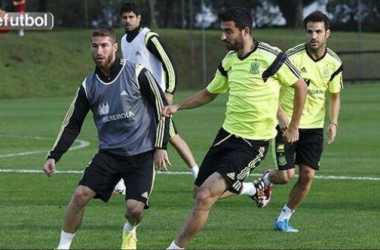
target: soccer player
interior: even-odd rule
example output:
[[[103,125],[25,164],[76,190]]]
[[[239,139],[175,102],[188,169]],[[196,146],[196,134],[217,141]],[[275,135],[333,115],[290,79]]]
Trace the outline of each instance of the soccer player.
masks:
[[[329,123],[327,127],[327,136],[328,144],[333,143],[337,134],[340,103],[340,91],[342,87],[342,74],[343,68],[342,63],[338,56],[327,47],[327,40],[331,34],[329,18],[320,11],[314,11],[303,20],[306,32],[306,42],[286,51],[289,59],[300,71],[308,86],[307,98],[299,126],[299,141],[291,145],[283,141],[281,133],[289,127],[289,120],[292,115],[292,103],[294,92],[290,87],[282,86],[280,93],[280,106],[278,114],[279,124],[277,128],[278,132],[275,142],[277,165],[277,170],[271,170],[265,171],[263,178],[268,189],[272,189],[272,184],[284,184],[290,181],[295,175],[295,164],[299,165],[299,177],[289,194],[288,200],[274,224],[274,230],[285,232],[299,232],[289,224],[289,219],[309,193],[315,173],[320,168],[319,164],[323,148],[323,131],[325,119],[325,99],[326,91],[330,95],[329,114]]]
[[[306,84],[300,77],[300,72],[290,63],[285,54],[277,48],[256,40],[251,36],[252,16],[247,9],[239,7],[232,7],[219,15],[222,30],[221,39],[230,51],[221,62],[211,83],[204,89],[176,104],[165,107],[162,112],[165,116],[175,113],[177,110],[195,108],[213,101],[221,93],[229,93],[224,122],[202,163],[194,188],[194,205],[189,215],[169,249],[182,249],[188,245],[193,237],[199,232],[206,223],[211,208],[218,199],[229,193],[248,195],[261,203],[265,197],[263,191],[265,187],[263,181],[259,180],[253,183],[242,183],[251,171],[256,168],[266,155],[270,139],[275,137],[276,114],[278,105],[278,98],[279,84],[293,87],[296,93],[294,103],[294,109],[293,116],[287,129],[284,134],[285,140],[293,144],[298,138],[298,125],[306,96]]]
[[[164,92],[169,104],[171,104],[173,99],[173,95],[175,91],[178,79],[177,72],[174,61],[167,48],[158,34],[140,26],[141,18],[141,12],[139,6],[134,3],[124,3],[121,7],[120,12],[122,23],[125,29],[126,34],[121,38],[121,50],[124,58],[130,61],[140,63],[151,72]],[[179,135],[172,119],[171,121],[170,128],[170,144],[172,144],[183,160],[190,169],[195,179],[199,170],[193,155],[187,144]],[[121,193],[126,189],[121,180],[115,188],[115,191]]]
[[[149,207],[148,201],[152,190],[154,178],[154,165],[161,170],[166,170],[166,163],[169,163],[166,147],[169,137],[169,119],[162,119],[161,114],[162,107],[167,104],[164,94],[161,90],[150,72],[139,64],[116,58],[117,45],[115,31],[109,27],[100,27],[93,32],[91,45],[92,49],[92,56],[97,67],[81,84],[63,122],[62,127],[53,148],[49,153],[43,169],[46,175],[50,177],[54,174],[56,164],[72,144],[80,132],[84,120],[88,112],[92,111],[99,138],[99,150],[85,170],[68,206],[59,243],[58,249],[69,249],[75,234],[81,225],[84,215],[85,207],[92,198],[99,198],[106,203],[109,199],[116,184],[122,177],[128,186],[125,198],[126,202],[126,222],[124,226],[122,249],[136,249],[136,229],[143,217],[143,209]]]

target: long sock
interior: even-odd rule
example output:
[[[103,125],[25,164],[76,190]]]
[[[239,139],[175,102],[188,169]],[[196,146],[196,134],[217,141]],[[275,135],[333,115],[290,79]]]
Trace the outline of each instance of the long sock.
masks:
[[[67,233],[62,230],[61,233],[59,244],[57,248],[58,249],[70,249],[70,246],[74,238],[75,234]]]
[[[173,241],[169,247],[166,249],[168,250],[172,249],[177,250],[175,249],[179,250],[183,250],[185,248],[182,248],[178,247],[175,243],[175,241]]]
[[[251,182],[243,182],[242,189],[239,195],[245,195],[252,196],[256,194],[256,189],[253,183]]]
[[[124,226],[124,232],[129,233],[134,233],[136,230],[138,225],[132,226],[129,222],[128,220],[127,220]]]
[[[196,165],[194,166],[190,169],[192,173],[194,179],[196,179],[199,172],[199,167]]]
[[[286,205],[285,205],[282,210],[278,218],[277,217],[277,221],[281,221],[286,219],[289,220],[292,215],[295,211],[296,210],[292,210]]]

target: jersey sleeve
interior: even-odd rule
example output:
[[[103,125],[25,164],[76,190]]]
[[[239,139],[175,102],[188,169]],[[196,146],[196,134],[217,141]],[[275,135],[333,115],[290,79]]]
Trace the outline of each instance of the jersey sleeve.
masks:
[[[285,57],[282,64],[276,74],[277,77],[282,85],[288,86],[292,86],[301,76],[301,74],[299,70],[294,66],[285,53],[280,53],[281,55]]]
[[[138,77],[138,81],[140,88],[141,93],[147,100],[150,105],[154,108],[156,123],[157,125],[155,143],[155,148],[166,149],[170,137],[169,132],[170,117],[163,118],[161,115],[161,111],[164,106],[168,105],[164,94],[156,81],[151,73],[145,68],[140,65],[137,65],[136,71]]]
[[[215,94],[225,93],[229,90],[228,81],[227,72],[223,67],[221,62],[217,70],[213,79],[207,87],[207,89],[210,93]]]
[[[166,88],[165,92],[173,94],[175,92],[178,80],[177,69],[174,60],[167,47],[160,37],[156,33],[148,32],[146,39],[146,45],[148,50],[161,62],[165,72],[166,78]]]
[[[336,93],[340,92],[340,91],[343,87],[343,65],[341,65],[332,75],[328,85],[328,91],[331,93]]]
[[[90,109],[90,105],[86,95],[85,90],[82,84],[78,90],[75,97],[72,102],[67,112],[62,124],[54,145],[51,151],[49,151],[47,158],[53,158],[57,163],[64,153],[68,150],[75,140],[79,134],[81,130],[84,120]]]

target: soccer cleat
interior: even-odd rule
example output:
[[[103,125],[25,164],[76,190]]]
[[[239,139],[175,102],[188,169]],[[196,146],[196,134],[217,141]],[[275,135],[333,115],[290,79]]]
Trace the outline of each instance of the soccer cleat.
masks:
[[[265,184],[262,178],[259,178],[253,182],[253,184],[256,189],[256,193],[252,196],[250,196],[256,203],[259,208],[262,208],[264,205],[264,201],[265,203],[266,197],[264,192],[265,186]]]
[[[125,195],[126,193],[126,187],[122,178],[116,185],[112,193],[113,194],[118,194]]]
[[[127,233],[123,231],[123,240],[122,244],[121,249],[137,249],[137,243],[136,232],[131,233]]]
[[[284,219],[286,220],[278,221],[276,220],[273,227],[274,231],[279,231],[289,233],[295,233],[299,232],[299,230],[292,227],[290,224],[288,219]]]
[[[265,197],[266,197],[263,202],[263,207],[266,207],[269,203],[271,198],[271,194],[273,189],[273,184],[269,184],[271,185],[266,186],[264,190]],[[269,174],[270,170],[266,170],[263,174],[263,178],[268,172]]]

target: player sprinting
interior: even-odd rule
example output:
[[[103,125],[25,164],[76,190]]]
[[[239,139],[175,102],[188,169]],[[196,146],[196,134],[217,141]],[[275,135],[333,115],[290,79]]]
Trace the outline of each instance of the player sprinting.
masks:
[[[126,221],[123,231],[123,238],[122,249],[136,249],[136,229],[142,220],[144,208],[149,207],[149,198],[152,192],[155,171],[154,163],[158,169],[165,170],[169,160],[165,149],[169,138],[169,118],[163,120],[161,116],[161,109],[167,103],[163,93],[149,71],[141,65],[116,58],[117,45],[115,31],[109,27],[100,27],[93,32],[91,42],[92,56],[96,65],[95,69],[81,84],[63,122],[61,130],[43,168],[46,175],[50,177],[54,174],[56,164],[72,144],[79,134],[85,118],[91,109],[95,124],[98,130],[99,150],[86,168],[67,208],[60,239],[58,249],[69,249],[76,233],[82,223],[86,206],[91,199],[98,198],[105,202],[109,200],[115,185],[122,177],[128,186],[125,198],[126,209],[125,213]]]
[[[306,42],[286,51],[289,59],[300,71],[308,86],[308,93],[299,128],[299,141],[291,145],[285,142],[281,135],[288,127],[290,118],[292,114],[294,90],[283,85],[280,92],[280,108],[278,114],[279,124],[277,128],[278,132],[275,142],[275,147],[277,163],[277,170],[269,170],[264,173],[263,178],[267,187],[266,192],[270,198],[272,184],[286,184],[295,176],[295,164],[299,165],[299,177],[289,194],[288,200],[274,224],[274,230],[285,232],[299,232],[288,223],[292,215],[309,193],[315,173],[320,168],[319,164],[323,149],[323,132],[325,120],[325,95],[329,93],[329,122],[327,126],[327,136],[328,144],[333,143],[337,134],[340,105],[340,92],[343,86],[342,81],[342,74],[343,68],[341,60],[331,49],[327,48],[327,41],[331,33],[329,17],[319,11],[315,11],[307,16],[304,20],[306,35]]]
[[[164,93],[170,105],[172,103],[173,97],[178,81],[177,70],[173,59],[167,48],[158,34],[151,31],[147,28],[141,27],[141,12],[139,6],[134,3],[130,2],[122,4],[120,11],[121,20],[126,33],[121,39],[121,50],[124,58],[130,61],[140,63],[150,71],[151,71]],[[199,170],[198,166],[188,145],[179,135],[173,120],[170,126],[170,144],[173,145],[176,150],[191,171],[195,180]],[[115,188],[116,193],[125,193],[125,186],[122,179]]]
[[[290,63],[285,54],[277,48],[256,40],[251,36],[252,18],[250,11],[240,7],[233,7],[220,14],[221,26],[221,39],[230,51],[221,62],[212,81],[207,87],[175,105],[164,107],[163,114],[168,116],[180,109],[187,109],[199,107],[212,101],[221,93],[229,93],[224,122],[202,163],[194,188],[194,206],[175,239],[170,245],[168,249],[182,249],[188,245],[192,239],[206,224],[211,207],[224,195],[235,194],[247,195],[255,199],[260,205],[264,197],[263,191],[264,185],[263,181],[259,180],[253,183],[243,183],[244,179],[259,165],[266,155],[270,139],[275,137],[276,114],[278,105],[278,92],[279,84],[293,87],[297,93],[294,102],[294,112],[288,128],[284,134],[286,141],[293,143],[298,140],[298,125],[306,96],[306,84],[300,77],[300,72]]]

